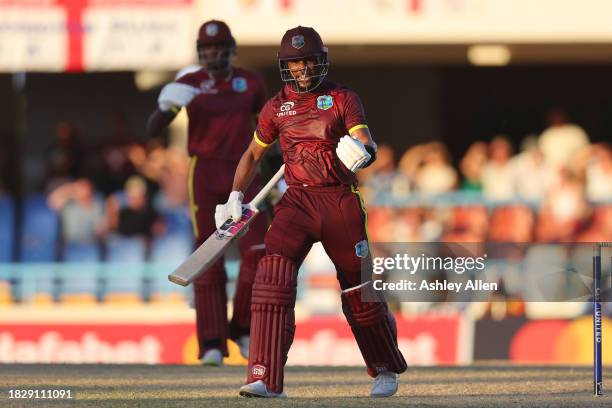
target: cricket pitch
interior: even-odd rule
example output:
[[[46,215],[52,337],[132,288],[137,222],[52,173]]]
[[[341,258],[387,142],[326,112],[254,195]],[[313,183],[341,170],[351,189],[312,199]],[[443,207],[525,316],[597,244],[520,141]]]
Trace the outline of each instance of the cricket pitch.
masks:
[[[392,406],[435,407],[605,407],[610,398],[605,396],[597,398],[592,396],[592,368],[584,367],[515,366],[504,363],[493,362],[465,367],[449,367],[411,368],[401,376],[399,392],[392,398],[374,399],[369,397],[370,379],[362,367],[288,367],[285,376],[285,387],[289,400],[244,399],[238,396],[238,390],[245,378],[245,367],[230,367],[216,368],[193,366],[90,365],[0,365],[0,406],[5,407],[144,407],[148,408],[167,407],[311,407],[388,407]],[[71,400],[43,400],[9,399],[9,389],[70,389],[75,398]]]

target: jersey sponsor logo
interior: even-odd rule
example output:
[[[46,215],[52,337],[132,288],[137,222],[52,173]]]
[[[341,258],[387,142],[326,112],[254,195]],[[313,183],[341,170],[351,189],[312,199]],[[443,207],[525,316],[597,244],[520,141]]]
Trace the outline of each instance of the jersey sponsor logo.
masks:
[[[297,114],[297,111],[293,109],[296,103],[289,101],[288,102],[284,102],[280,107],[280,111],[276,113],[277,117],[293,116]]]
[[[213,23],[207,25],[205,30],[207,35],[213,37],[217,35],[218,33],[218,28],[217,24]]]
[[[201,92],[201,93],[208,94],[218,94],[218,89],[214,88],[215,82],[213,79],[208,79],[201,82],[199,87]]]
[[[317,98],[317,108],[321,110],[325,110],[330,109],[333,105],[333,100],[332,96],[328,95],[322,95]]]
[[[292,47],[298,49],[302,48],[305,44],[304,36],[302,35],[296,35],[294,36],[293,36],[291,41]]]
[[[368,244],[367,240],[362,240],[355,245],[355,250],[356,256],[360,258],[364,258],[368,256],[369,252]]]
[[[248,85],[246,79],[243,77],[237,77],[232,79],[232,88],[235,92],[239,92],[240,93],[244,92],[248,89]]]
[[[262,365],[258,364],[254,365],[251,369],[251,373],[254,379],[263,379],[266,373],[266,367]]]

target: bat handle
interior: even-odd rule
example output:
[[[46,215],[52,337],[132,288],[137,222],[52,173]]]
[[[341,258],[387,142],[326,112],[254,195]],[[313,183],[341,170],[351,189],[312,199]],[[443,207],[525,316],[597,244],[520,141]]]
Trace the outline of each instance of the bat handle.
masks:
[[[255,197],[251,200],[249,204],[257,208],[263,201],[269,192],[284,175],[285,165],[284,163],[277,172],[268,182]]]

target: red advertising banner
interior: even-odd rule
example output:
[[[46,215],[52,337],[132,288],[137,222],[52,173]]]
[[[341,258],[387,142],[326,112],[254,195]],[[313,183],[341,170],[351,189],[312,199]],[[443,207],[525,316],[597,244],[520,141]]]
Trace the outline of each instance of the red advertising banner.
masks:
[[[197,344],[194,323],[175,323],[145,324],[136,322],[132,323],[51,324],[47,323],[0,323],[0,363],[102,363],[125,364],[189,364],[196,363]],[[458,316],[446,316],[419,317],[412,319],[397,319],[398,329],[398,343],[410,365],[451,365],[471,362],[470,332],[472,326]],[[359,365],[364,363],[345,319],[335,316],[311,318],[298,322],[295,341],[289,355],[288,364],[295,365]],[[242,364],[246,362],[237,354],[237,348],[231,343],[229,364]]]
[[[137,363],[144,364],[183,363],[183,352],[189,337],[194,334],[194,326],[190,324],[166,324],[160,325],[138,324],[81,324],[77,325],[63,324],[12,324],[0,326],[0,362],[5,363]]]
[[[471,326],[467,321],[457,315],[448,316],[421,316],[410,319],[404,318],[397,318],[398,344],[408,364],[413,366],[446,365],[465,364],[471,362],[471,345],[470,336]],[[348,325],[345,320],[337,317],[320,317],[297,323],[296,337],[288,357],[288,363],[296,365],[357,365],[363,362],[362,357]]]

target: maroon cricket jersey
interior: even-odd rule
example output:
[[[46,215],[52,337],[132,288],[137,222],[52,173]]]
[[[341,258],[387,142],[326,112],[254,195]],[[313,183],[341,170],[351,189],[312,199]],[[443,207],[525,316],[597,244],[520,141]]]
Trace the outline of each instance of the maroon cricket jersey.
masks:
[[[188,153],[192,156],[196,156],[204,158],[221,159],[237,162],[247,148],[251,140],[253,131],[252,116],[260,111],[266,100],[265,84],[261,77],[251,72],[234,67],[230,79],[212,79],[204,69],[180,77],[177,82],[198,88],[202,92],[193,99],[187,107],[187,111],[189,119],[189,130]]]
[[[278,138],[286,166],[285,171],[285,178],[288,185],[303,186],[330,186],[344,184],[355,184],[356,176],[342,164],[335,151],[340,138],[361,127],[367,127],[363,107],[357,94],[353,91],[330,81],[324,81],[318,88],[311,92],[299,94],[292,91],[286,86],[265,104],[260,114],[257,128],[254,137],[256,142],[262,146],[266,146],[272,143]]]

